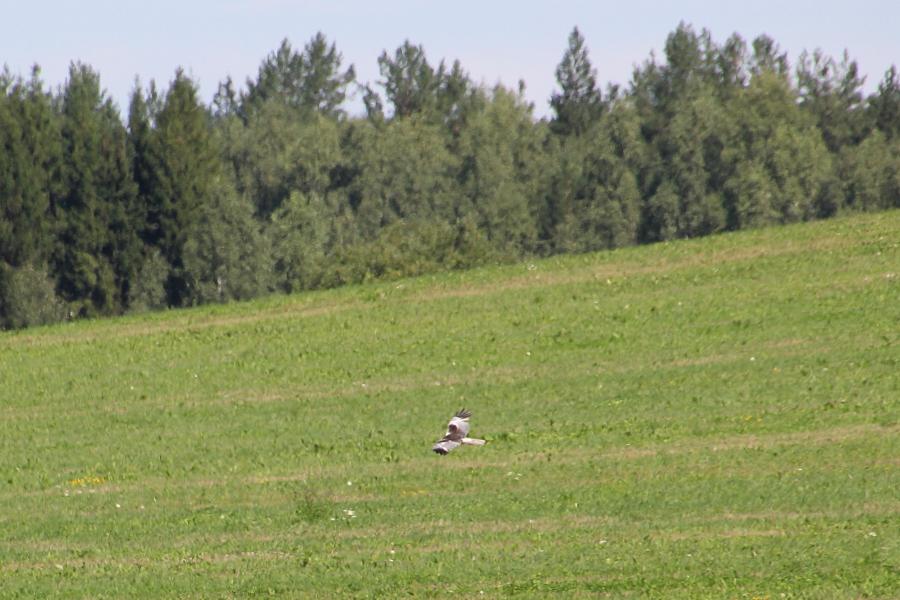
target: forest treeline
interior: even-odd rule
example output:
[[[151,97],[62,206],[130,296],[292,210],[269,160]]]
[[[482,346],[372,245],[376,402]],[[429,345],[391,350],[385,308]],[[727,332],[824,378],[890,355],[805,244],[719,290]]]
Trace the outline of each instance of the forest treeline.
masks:
[[[102,90],[99,74],[86,64],[72,63],[67,81],[56,90],[47,89],[36,67],[29,78],[0,73],[0,326],[13,328],[65,319],[250,298],[275,291],[290,292],[564,252],[582,252],[900,206],[900,77],[893,66],[868,96],[856,63],[845,54],[837,60],[818,51],[802,53],[793,66],[774,40],[762,35],[749,43],[736,34],[721,43],[683,23],[666,38],[663,61],[652,56],[635,69],[627,87],[601,86],[581,33],[573,29],[555,74],[559,87],[550,100],[553,117],[537,120],[522,90],[474,84],[460,63],[430,63],[422,46],[407,42],[377,58],[382,78],[374,85],[360,84],[334,44],[319,33],[300,50],[286,41],[262,61],[257,76],[240,85],[226,78],[209,106],[200,100],[196,83],[179,69],[166,89],[137,84],[123,113]],[[345,106],[351,94],[361,94],[366,114],[349,115]]]

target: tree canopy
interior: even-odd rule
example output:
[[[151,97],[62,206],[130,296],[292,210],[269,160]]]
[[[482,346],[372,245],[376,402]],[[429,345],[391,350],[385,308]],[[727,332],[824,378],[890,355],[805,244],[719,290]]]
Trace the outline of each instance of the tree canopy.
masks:
[[[208,106],[200,99],[197,83],[180,68],[166,86],[136,82],[124,120],[103,89],[100,74],[84,63],[72,63],[65,84],[50,90],[36,66],[27,78],[0,71],[0,327],[20,327],[62,319],[237,299],[563,252],[583,252],[833,216],[842,212],[900,208],[900,75],[892,65],[871,94],[864,93],[864,78],[848,52],[835,59],[816,49],[801,54],[793,65],[774,39],[764,35],[748,42],[735,33],[719,44],[710,32],[681,22],[666,38],[662,55],[640,63],[626,86],[601,85],[584,35],[575,27],[563,45],[549,119],[537,119],[522,90],[474,83],[458,60],[430,60],[423,46],[407,40],[376,58],[380,79],[361,83],[334,43],[319,32],[299,50],[286,39],[261,61],[257,74],[240,86],[227,76]],[[350,115],[348,101],[360,97],[366,113]]]

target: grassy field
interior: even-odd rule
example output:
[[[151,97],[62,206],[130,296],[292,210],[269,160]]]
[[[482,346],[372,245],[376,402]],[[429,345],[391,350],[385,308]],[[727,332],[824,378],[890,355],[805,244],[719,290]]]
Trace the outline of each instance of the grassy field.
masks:
[[[419,597],[900,598],[900,211],[780,228],[222,306],[0,334],[0,597]],[[472,409],[472,435],[490,440],[484,448],[464,447],[443,458],[429,451],[455,409]]]

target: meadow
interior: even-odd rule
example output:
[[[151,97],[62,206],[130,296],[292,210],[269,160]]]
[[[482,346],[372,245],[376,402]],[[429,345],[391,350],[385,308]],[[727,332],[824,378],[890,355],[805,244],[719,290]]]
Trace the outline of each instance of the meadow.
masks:
[[[900,586],[900,211],[703,238],[232,304],[0,333],[0,594],[3,598],[278,597],[372,597],[897,598]],[[489,440],[483,448],[463,447],[442,458],[429,451],[454,411],[472,409],[472,435]]]

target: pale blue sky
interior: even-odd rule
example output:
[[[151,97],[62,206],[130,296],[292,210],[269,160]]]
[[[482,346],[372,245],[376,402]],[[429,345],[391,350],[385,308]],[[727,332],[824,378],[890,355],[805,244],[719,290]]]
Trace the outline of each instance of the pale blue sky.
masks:
[[[490,84],[500,81],[513,88],[521,78],[539,116],[548,114],[547,101],[555,86],[554,71],[565,48],[568,33],[576,24],[585,36],[600,82],[628,83],[633,66],[644,61],[654,49],[659,57],[665,38],[681,20],[710,31],[719,43],[736,31],[749,41],[763,32],[773,37],[789,55],[793,65],[801,51],[818,47],[838,58],[846,47],[868,77],[866,89],[873,90],[890,64],[900,65],[900,2],[864,0],[853,2],[755,0],[743,3],[700,0],[682,2],[555,0],[551,2],[429,1],[227,0],[117,0],[44,1],[2,0],[0,7],[0,63],[25,76],[33,63],[41,64],[44,80],[54,87],[64,82],[69,62],[77,59],[93,66],[100,73],[103,86],[124,111],[137,74],[145,84],[152,78],[165,87],[180,65],[198,81],[203,99],[209,101],[219,82],[229,75],[240,84],[255,74],[260,63],[285,37],[300,48],[319,30],[337,44],[346,64],[355,64],[360,81],[378,80],[377,59],[383,49],[391,52],[406,39],[423,44],[430,62],[458,59],[475,80]]]

